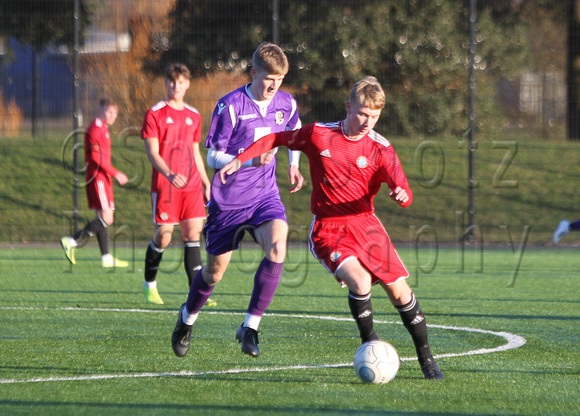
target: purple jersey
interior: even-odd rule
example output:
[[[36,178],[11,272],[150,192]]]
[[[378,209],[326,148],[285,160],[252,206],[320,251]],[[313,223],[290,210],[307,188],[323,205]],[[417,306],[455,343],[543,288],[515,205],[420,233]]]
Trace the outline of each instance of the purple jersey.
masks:
[[[235,90],[222,98],[217,104],[214,110],[210,128],[206,141],[206,146],[233,156],[236,156],[266,134],[290,130],[300,127],[300,123],[296,102],[290,94],[279,90],[266,108],[261,108],[250,96],[248,90],[249,84]],[[268,165],[257,167],[244,167],[228,178],[226,185],[222,184],[217,173],[213,176],[211,194],[214,201],[222,210],[243,209],[275,196],[280,197],[275,176],[276,165],[275,159]]]

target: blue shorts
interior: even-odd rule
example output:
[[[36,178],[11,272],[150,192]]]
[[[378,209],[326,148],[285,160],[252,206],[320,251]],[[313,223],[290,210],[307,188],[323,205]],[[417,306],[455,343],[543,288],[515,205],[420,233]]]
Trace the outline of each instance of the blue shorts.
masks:
[[[255,241],[254,229],[266,222],[271,220],[280,219],[287,222],[284,206],[279,198],[270,198],[252,206],[246,208],[222,211],[212,199],[207,205],[208,211],[207,221],[204,227],[203,232],[206,245],[206,252],[215,256],[220,255],[237,249],[247,230]]]

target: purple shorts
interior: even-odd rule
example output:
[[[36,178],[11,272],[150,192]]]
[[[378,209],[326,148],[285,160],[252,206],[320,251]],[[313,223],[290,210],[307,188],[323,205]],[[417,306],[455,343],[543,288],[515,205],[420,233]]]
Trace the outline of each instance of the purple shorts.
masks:
[[[203,232],[206,245],[206,252],[216,256],[238,249],[238,248],[247,230],[255,241],[255,238],[253,230],[265,222],[277,219],[287,222],[285,209],[279,197],[261,201],[257,204],[246,208],[222,211],[212,199],[207,205],[208,211],[207,221],[204,227]]]

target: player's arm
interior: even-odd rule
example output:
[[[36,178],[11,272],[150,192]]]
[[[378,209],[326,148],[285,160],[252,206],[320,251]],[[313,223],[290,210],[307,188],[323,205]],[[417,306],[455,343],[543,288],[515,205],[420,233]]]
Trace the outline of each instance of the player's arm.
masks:
[[[223,168],[227,164],[234,160],[235,156],[216,149],[210,147],[207,154],[207,163],[210,168],[218,170]],[[242,167],[258,167],[263,164],[267,164],[270,162],[265,160],[265,154],[260,156],[249,160],[243,163]]]
[[[159,143],[158,138],[144,138],[144,143],[148,159],[154,168],[169,180],[170,183],[177,188],[183,188],[187,183],[187,178],[180,174],[174,174],[165,162],[159,153]]]
[[[404,208],[412,204],[413,198],[413,194],[408,182],[407,178],[403,170],[399,159],[396,153],[392,147],[389,147],[387,152],[385,152],[386,157],[383,161],[383,165],[385,169],[386,173],[385,172],[386,177],[385,181],[389,186],[391,190],[388,195],[395,202]]]
[[[120,185],[124,185],[128,180],[127,176],[122,172],[118,171],[110,162],[110,161],[102,156],[101,149],[101,145],[97,139],[93,135],[93,133],[89,133],[88,142],[90,147],[91,155],[92,160],[104,171],[110,176],[114,178],[118,181]]]
[[[225,184],[226,175],[231,175],[240,169],[244,163],[253,158],[264,154],[279,146],[285,146],[290,148],[289,144],[292,140],[292,138],[299,130],[284,132],[272,133],[265,136],[256,141],[243,152],[222,168],[219,173],[221,182]]]
[[[290,184],[295,185],[288,190],[292,193],[294,193],[298,191],[302,188],[304,180],[303,176],[299,170],[299,161],[301,153],[300,151],[292,150],[289,149],[289,172]]]
[[[289,189],[290,193],[294,193],[300,190],[303,186],[304,178],[299,169],[299,164],[301,152],[297,150],[288,149],[289,153],[289,168],[288,175],[289,173],[290,182],[293,186]],[[295,127],[289,130],[295,130],[301,128],[301,122],[296,112]]]
[[[201,155],[198,142],[193,142],[193,149],[195,162],[201,179],[204,190],[204,197],[206,201],[209,201],[211,197],[210,186],[211,185],[205,169],[205,165],[204,165],[202,156]]]

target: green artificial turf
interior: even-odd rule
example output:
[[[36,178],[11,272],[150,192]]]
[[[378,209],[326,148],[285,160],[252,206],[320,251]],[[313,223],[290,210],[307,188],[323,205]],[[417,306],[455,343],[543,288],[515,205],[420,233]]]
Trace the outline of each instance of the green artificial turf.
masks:
[[[211,295],[218,305],[204,308],[193,332],[191,351],[184,358],[176,358],[171,349],[170,338],[179,305],[186,300],[187,279],[179,263],[179,250],[175,249],[173,268],[166,263],[157,280],[165,305],[146,305],[142,291],[144,247],[118,246],[116,256],[131,261],[131,267],[110,272],[101,268],[98,250],[93,244],[77,252],[77,265],[71,267],[57,245],[32,247],[4,246],[0,247],[0,355],[0,414],[85,415],[178,415],[182,414],[239,415],[578,415],[580,408],[578,385],[580,373],[578,253],[573,249],[525,249],[518,267],[518,257],[508,249],[466,247],[463,253],[456,247],[424,248],[398,247],[411,273],[410,281],[426,315],[432,349],[445,376],[445,381],[425,381],[414,357],[412,342],[385,294],[377,286],[372,290],[377,334],[395,346],[403,360],[396,378],[386,385],[366,385],[358,380],[350,363],[359,344],[356,327],[348,311],[347,292],[300,247],[292,247],[278,293],[261,325],[260,356],[255,359],[243,354],[233,335],[243,319],[249,299],[258,252],[249,248],[235,254],[228,272]]]

